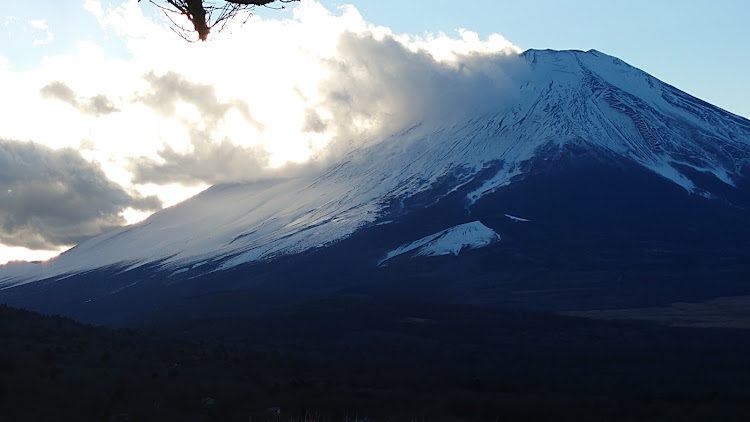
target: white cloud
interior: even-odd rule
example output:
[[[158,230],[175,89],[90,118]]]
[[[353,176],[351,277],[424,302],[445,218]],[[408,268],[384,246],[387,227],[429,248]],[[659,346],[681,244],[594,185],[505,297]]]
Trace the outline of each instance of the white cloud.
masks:
[[[499,34],[491,34],[487,40],[482,40],[476,32],[465,29],[457,29],[458,38],[451,37],[443,33],[437,35],[417,36],[402,35],[395,37],[399,40],[412,51],[425,50],[437,60],[442,62],[449,61],[455,61],[458,56],[464,56],[472,54],[492,54],[500,52],[510,53],[511,52],[520,53],[521,49],[516,46]]]
[[[42,32],[45,37],[40,39],[36,39],[32,42],[34,47],[41,46],[51,43],[54,39],[53,33],[51,32],[45,19],[39,20],[32,20],[27,23],[33,28],[35,33]]]
[[[101,26],[104,26],[104,10],[100,1],[96,0],[84,0],[83,9],[91,13],[97,20]]]

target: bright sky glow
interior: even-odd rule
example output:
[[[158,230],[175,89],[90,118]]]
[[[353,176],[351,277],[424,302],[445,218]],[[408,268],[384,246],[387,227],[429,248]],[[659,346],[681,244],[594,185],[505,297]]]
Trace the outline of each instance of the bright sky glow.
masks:
[[[438,60],[448,61],[457,53],[508,51],[530,48],[581,49],[595,48],[618,57],[690,93],[746,117],[750,115],[750,87],[744,80],[750,72],[750,55],[743,53],[750,40],[743,17],[750,16],[750,2],[726,0],[718,3],[668,0],[657,2],[639,0],[618,4],[580,0],[573,10],[554,0],[519,2],[477,1],[466,7],[447,0],[395,0],[346,2],[305,0],[280,12],[258,7],[256,16],[243,26],[235,25],[207,43],[189,44],[174,34],[154,6],[133,0],[32,0],[7,4],[0,19],[0,91],[5,101],[0,102],[0,138],[78,150],[87,161],[98,164],[109,178],[129,192],[143,196],[157,195],[168,207],[206,188],[210,177],[161,183],[134,181],[133,161],[142,159],[164,164],[164,150],[183,155],[198,153],[218,159],[244,154],[269,168],[306,160],[322,152],[333,133],[305,131],[309,110],[315,110],[320,99],[318,86],[329,74],[322,62],[335,58],[338,36],[346,31],[392,35],[412,50],[427,49]],[[16,259],[35,260],[49,258],[60,251],[35,251],[0,244],[0,264]],[[227,175],[217,175],[215,182],[253,179],[253,167],[227,160]],[[149,214],[129,207],[121,213],[129,223],[143,219]],[[214,102],[195,103],[189,93],[210,91]],[[180,91],[182,96],[171,103],[158,96]],[[42,88],[59,83],[53,94],[41,95]],[[164,83],[164,92],[158,92],[156,83]],[[218,149],[217,145],[225,141],[228,149]],[[325,110],[317,110],[325,120]]]

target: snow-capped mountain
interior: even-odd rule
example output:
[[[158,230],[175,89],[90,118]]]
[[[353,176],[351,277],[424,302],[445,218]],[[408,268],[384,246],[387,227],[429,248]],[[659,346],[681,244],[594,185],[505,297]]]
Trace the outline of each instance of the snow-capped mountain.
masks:
[[[378,239],[363,246],[371,250],[361,265],[373,269],[408,251],[410,256],[442,255],[435,251],[458,252],[462,244],[477,249],[479,246],[502,245],[506,240],[499,224],[492,225],[495,214],[506,223],[525,222],[505,230],[546,230],[547,235],[567,223],[554,221],[555,210],[534,207],[535,202],[564,192],[539,188],[543,199],[523,186],[539,185],[544,175],[574,174],[579,187],[570,192],[590,192],[587,202],[576,204],[595,213],[613,188],[638,198],[634,201],[655,211],[673,194],[686,200],[720,205],[737,218],[733,222],[747,218],[750,203],[750,121],[708,104],[654,78],[620,60],[597,51],[528,51],[518,57],[528,64],[528,71],[517,82],[517,99],[486,114],[461,121],[422,122],[377,143],[348,150],[346,157],[314,178],[304,177],[213,187],[177,206],[159,212],[139,224],[125,227],[84,242],[46,264],[11,264],[0,268],[0,287],[6,295],[20,286],[46,279],[45,286],[106,270],[107,274],[140,274],[134,284],[146,278],[175,279],[218,277],[237,268],[266,264],[283,257],[336,250],[346,240],[354,243],[368,236]],[[591,168],[616,168],[627,174],[622,186],[602,186],[598,171]],[[575,211],[561,209],[576,200],[562,198],[560,216],[575,221]],[[420,212],[429,216],[404,228],[402,223]],[[671,194],[647,194],[661,188]],[[124,280],[111,292],[129,286]],[[524,238],[522,233],[515,233],[512,238]]]

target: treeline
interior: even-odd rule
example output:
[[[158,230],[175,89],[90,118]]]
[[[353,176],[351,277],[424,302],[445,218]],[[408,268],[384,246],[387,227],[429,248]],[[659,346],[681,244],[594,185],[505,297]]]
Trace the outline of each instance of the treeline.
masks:
[[[326,308],[311,308],[321,319],[306,327],[298,317],[267,321],[260,331],[277,334],[274,340],[257,335],[255,344],[175,339],[153,332],[85,326],[63,317],[45,316],[0,305],[0,421],[328,421],[563,421],[693,421],[750,420],[750,366],[746,358],[750,349],[746,331],[673,330],[645,325],[619,325],[516,311],[499,313],[494,323],[487,313],[467,314],[454,326],[445,326],[446,313],[439,309],[420,311],[420,318],[396,319],[382,307],[362,308],[358,314],[348,304],[349,319],[336,314],[334,302],[326,302]],[[226,319],[203,324],[253,333],[249,326],[265,323]],[[471,325],[475,331],[459,336],[461,330]]]

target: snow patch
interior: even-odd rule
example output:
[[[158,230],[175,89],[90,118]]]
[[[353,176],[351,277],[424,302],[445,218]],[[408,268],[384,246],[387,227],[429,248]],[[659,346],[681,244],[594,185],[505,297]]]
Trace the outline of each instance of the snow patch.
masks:
[[[472,205],[483,196],[496,190],[501,187],[509,185],[513,177],[522,174],[522,171],[517,166],[511,167],[505,166],[500,169],[494,177],[486,181],[477,189],[467,194],[467,198]]]
[[[693,182],[668,163],[667,161],[654,163],[644,164],[646,167],[671,181],[687,190],[690,193],[694,193],[695,189]]]
[[[457,256],[464,248],[473,249],[480,248],[496,242],[500,240],[500,236],[495,232],[478,221],[474,222],[458,225],[430,235],[410,243],[401,246],[390,252],[382,259],[378,262],[378,266],[382,266],[387,261],[397,256],[407,253],[413,252],[413,256],[433,256],[453,254]]]
[[[523,218],[507,214],[503,214],[506,215],[504,216],[515,222],[530,222],[530,220]]]
[[[181,268],[171,273],[168,277],[169,278],[186,272],[189,271],[189,268]]]

